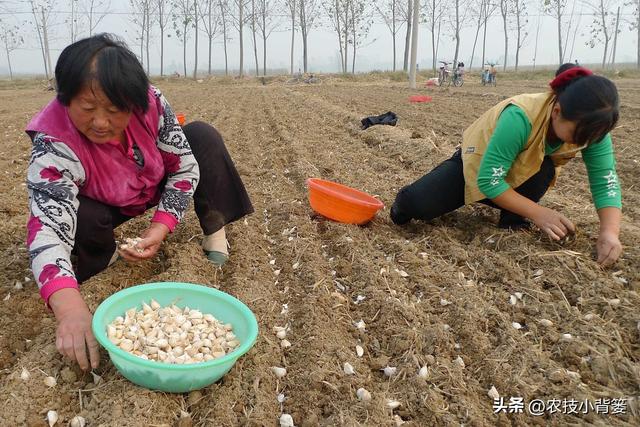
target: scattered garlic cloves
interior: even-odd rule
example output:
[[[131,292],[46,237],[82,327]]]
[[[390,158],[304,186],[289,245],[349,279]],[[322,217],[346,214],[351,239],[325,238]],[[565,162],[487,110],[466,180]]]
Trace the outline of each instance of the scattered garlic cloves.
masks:
[[[80,416],[76,416],[70,421],[69,426],[70,427],[85,427],[86,425],[86,421],[84,417]]]
[[[396,374],[397,370],[397,367],[392,367],[388,366],[382,369],[383,371],[385,376],[390,377]]]
[[[355,373],[355,371],[353,367],[350,363],[346,362],[345,362],[343,366],[343,370],[345,374],[350,375],[354,375]]]
[[[370,393],[370,392],[363,388],[359,388],[356,393],[357,398],[361,401],[366,402],[370,401],[372,397]]]
[[[392,410],[396,409],[401,406],[401,402],[391,399],[386,399],[385,402],[386,407]]]
[[[275,366],[271,368],[272,371],[277,378],[282,378],[286,375],[287,371],[285,368]]]
[[[419,377],[426,380],[428,377],[428,367],[426,366],[424,366],[419,369],[418,374]]]
[[[541,325],[547,327],[549,327],[553,325],[553,322],[547,319],[541,319],[537,322]]]
[[[492,386],[490,390],[488,392],[488,396],[495,400],[496,398],[497,400],[500,396],[495,386]]]
[[[49,426],[49,427],[53,427],[57,422],[59,418],[58,414],[57,412],[53,410],[49,410],[47,413],[47,419]]]
[[[291,347],[292,344],[287,340],[285,339],[283,339],[280,344],[281,346],[281,348],[286,349],[290,347]]]
[[[23,367],[21,372],[20,376],[23,381],[27,381],[29,380],[31,375],[27,369]]]
[[[283,413],[280,417],[279,421],[280,425],[280,427],[294,427],[293,417],[289,414]]]

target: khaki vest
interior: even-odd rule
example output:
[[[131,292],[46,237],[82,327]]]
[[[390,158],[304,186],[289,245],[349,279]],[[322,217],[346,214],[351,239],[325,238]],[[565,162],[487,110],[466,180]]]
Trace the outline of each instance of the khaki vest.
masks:
[[[500,115],[507,106],[512,104],[517,106],[524,111],[532,127],[530,135],[524,148],[519,154],[513,163],[504,180],[513,188],[517,188],[540,170],[544,158],[546,134],[549,126],[551,112],[556,98],[552,92],[533,94],[523,94],[504,100],[487,111],[463,132],[462,155],[465,184],[465,203],[469,204],[486,198],[477,185],[477,177],[481,162]],[[557,178],[561,166],[565,164],[585,147],[574,144],[563,143],[560,148],[550,155],[555,164]]]

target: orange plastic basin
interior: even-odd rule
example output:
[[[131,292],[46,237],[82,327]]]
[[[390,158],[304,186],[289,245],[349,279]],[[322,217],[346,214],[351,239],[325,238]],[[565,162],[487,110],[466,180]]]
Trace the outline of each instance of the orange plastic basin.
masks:
[[[185,115],[182,113],[176,113],[176,117],[180,125],[180,126],[184,125],[185,121]]]
[[[344,223],[361,225],[367,223],[373,219],[378,211],[384,207],[384,204],[379,200],[363,192],[344,185],[329,181],[316,178],[310,178],[306,181],[309,191],[309,201],[313,210],[322,215],[332,220]]]

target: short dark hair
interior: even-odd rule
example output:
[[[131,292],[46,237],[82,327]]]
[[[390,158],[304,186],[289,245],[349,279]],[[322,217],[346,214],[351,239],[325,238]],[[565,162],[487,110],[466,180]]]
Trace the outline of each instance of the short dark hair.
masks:
[[[138,108],[146,113],[148,106],[148,96],[149,80],[142,66],[133,52],[129,50],[126,44],[115,36],[107,33],[102,33],[78,41],[66,47],[60,55],[55,68],[55,73],[57,92],[57,99],[64,105],[68,106],[73,98],[87,85],[94,81],[98,83],[110,101],[119,109],[125,111],[131,111]]]
[[[574,135],[574,142],[579,145],[584,145],[600,141],[614,128],[619,118],[619,98],[616,86],[612,81],[602,76],[592,75],[576,77],[558,87],[554,88],[558,103],[560,104],[562,117],[567,120],[577,123]],[[556,76],[577,66],[571,63],[562,64],[556,72]]]

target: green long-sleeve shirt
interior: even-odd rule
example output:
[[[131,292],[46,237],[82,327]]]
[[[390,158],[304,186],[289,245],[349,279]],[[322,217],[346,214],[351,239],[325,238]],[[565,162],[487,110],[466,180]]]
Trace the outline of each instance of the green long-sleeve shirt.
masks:
[[[477,180],[478,187],[487,198],[492,199],[498,196],[511,187],[504,181],[513,163],[519,154],[525,147],[531,131],[531,123],[522,109],[514,105],[509,105],[504,109],[499,118],[495,129],[481,162]],[[615,167],[615,160],[611,138],[608,133],[601,141],[589,145],[581,151],[587,171],[593,201],[596,208],[613,207],[621,208],[621,191]],[[552,154],[559,146],[552,146],[545,142],[545,155]]]

